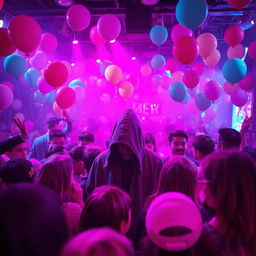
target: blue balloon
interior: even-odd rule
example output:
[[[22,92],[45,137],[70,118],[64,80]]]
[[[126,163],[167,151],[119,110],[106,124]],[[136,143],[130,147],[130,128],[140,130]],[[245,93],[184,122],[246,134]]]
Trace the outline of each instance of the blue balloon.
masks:
[[[229,59],[224,65],[222,69],[222,71],[224,78],[228,81],[233,84],[238,82],[245,76],[247,72],[247,68],[246,64],[243,60],[236,58],[232,58],[234,59]]]
[[[165,57],[159,54],[160,55],[156,55],[152,57],[151,61],[151,65],[154,70],[157,70],[162,68],[163,66],[164,68],[165,62]]]
[[[208,109],[210,107],[211,103],[212,102],[208,99],[206,97],[204,93],[201,93],[197,94],[197,95],[195,99],[195,104],[200,111],[204,111]]]
[[[22,75],[24,74],[27,69],[28,66],[26,61],[24,57],[20,55],[16,54],[12,54],[5,58],[4,64],[4,68],[8,74],[9,73],[12,76],[16,78],[18,78]]]
[[[189,93],[186,93],[184,100],[182,102],[183,104],[187,104],[190,100],[190,96]]]
[[[24,75],[24,77],[27,83],[33,85],[33,86],[37,86],[37,81],[40,76],[41,76],[41,72],[38,70],[34,68],[29,68]]]
[[[159,46],[161,45],[167,40],[168,36],[168,30],[164,27],[166,26],[161,25],[157,25],[153,27],[150,32],[150,38],[154,44],[158,45]]]
[[[106,60],[104,61],[100,64],[100,65],[99,69],[101,74],[104,76],[105,75],[105,71],[108,66],[112,65],[112,62]]]
[[[70,87],[77,86],[77,85],[82,87],[85,88],[85,86],[84,82],[83,82],[79,79],[74,79],[76,80],[72,80],[69,84],[68,86]]]
[[[45,97],[48,102],[52,104],[54,103],[55,99],[55,91],[53,91],[51,92],[46,94]]]
[[[34,98],[37,103],[39,103],[43,104],[46,100],[44,95],[39,91],[35,91],[34,94]]]
[[[172,86],[171,84],[168,90],[169,95],[174,101],[181,102],[185,99],[187,92],[187,90],[185,84],[181,82],[177,81],[177,82],[172,83]]]
[[[179,0],[179,1],[176,7],[176,17],[179,23],[184,26],[191,29],[195,29],[199,27],[205,20],[208,14],[208,8],[206,0]]]

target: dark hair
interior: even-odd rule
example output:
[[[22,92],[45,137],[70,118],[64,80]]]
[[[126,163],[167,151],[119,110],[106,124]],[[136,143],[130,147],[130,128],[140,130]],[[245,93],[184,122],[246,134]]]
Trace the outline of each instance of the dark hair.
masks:
[[[99,147],[88,147],[85,152],[86,152],[85,155],[84,161],[85,167],[87,171],[87,172],[89,176],[89,172],[93,163],[93,162],[96,158],[102,151]]]
[[[87,230],[92,228],[101,227],[110,227],[120,232],[120,225],[123,220],[128,222],[129,218],[129,212],[131,208],[131,200],[129,195],[118,187],[106,185],[106,186],[97,187],[93,192],[86,200],[80,219],[80,227],[81,231]]]
[[[145,144],[152,144],[154,147],[154,152],[156,152],[156,144],[155,135],[153,133],[149,132],[148,132],[144,134]]]
[[[194,138],[192,143],[194,148],[200,152],[200,153],[204,155],[204,156],[209,154],[213,152],[214,152],[215,148],[215,144],[213,140],[212,140],[210,136],[206,135],[199,135],[195,137]]]
[[[79,141],[84,140],[88,142],[92,142],[93,144],[94,140],[94,135],[90,132],[82,132],[81,134],[80,132],[79,139],[78,137]]]
[[[60,138],[62,137],[66,138],[66,136],[64,132],[60,130],[53,130],[49,132],[49,140],[52,141],[53,137],[57,137]]]
[[[50,129],[54,127],[54,126],[59,124],[59,123],[62,119],[58,117],[52,117],[48,119],[47,122],[47,128]]]
[[[168,139],[170,143],[171,143],[174,137],[183,137],[187,140],[185,141],[188,141],[188,136],[185,131],[181,130],[178,130],[174,131],[175,132],[169,134]]]
[[[74,147],[73,147],[69,153],[69,154],[74,161],[84,161],[85,155],[85,147],[83,146],[76,146]]]
[[[66,155],[67,153],[64,146],[62,145],[56,144],[54,144],[50,146],[46,154],[46,158],[47,158],[53,155],[57,154],[61,154]]]
[[[229,128],[222,128],[218,130],[219,136],[219,143],[221,143],[224,147],[226,149],[234,148],[235,147],[239,148],[241,143],[242,139],[240,132],[236,131],[235,129]]]
[[[60,250],[66,241],[68,237],[66,220],[59,201],[54,193],[47,188],[33,184],[25,184],[20,183],[7,189],[0,194],[0,203],[1,207],[0,216],[0,255],[13,255],[25,256],[29,255],[46,256],[54,256],[59,255]]]

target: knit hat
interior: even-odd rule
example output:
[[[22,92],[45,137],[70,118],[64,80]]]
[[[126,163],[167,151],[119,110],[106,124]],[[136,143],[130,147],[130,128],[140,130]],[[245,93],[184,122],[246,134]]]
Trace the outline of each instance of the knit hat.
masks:
[[[167,251],[182,251],[187,249],[191,247],[196,243],[199,238],[201,234],[203,225],[202,220],[201,214],[198,208],[192,200],[188,197],[183,194],[175,192],[170,192],[162,194],[154,199],[151,204],[147,212],[146,219],[146,228],[149,238],[160,248]]]
[[[30,172],[32,167],[32,163],[29,161],[25,159],[19,158],[14,158],[5,163],[0,169],[0,178],[5,182],[11,184],[13,184],[21,182],[33,182],[32,176]]]
[[[5,153],[6,152],[11,150],[16,146],[22,143],[24,143],[24,141],[21,136],[17,135],[18,136],[14,136],[7,139],[1,142],[0,143],[0,155]]]

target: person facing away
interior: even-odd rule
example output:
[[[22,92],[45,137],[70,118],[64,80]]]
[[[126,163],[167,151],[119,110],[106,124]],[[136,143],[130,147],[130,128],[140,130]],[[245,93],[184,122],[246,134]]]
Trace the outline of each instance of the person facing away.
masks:
[[[242,140],[242,138],[241,134],[237,130],[230,128],[222,128],[218,130],[219,135],[217,145],[218,145],[218,149],[219,151],[226,150],[237,150],[239,151]]]

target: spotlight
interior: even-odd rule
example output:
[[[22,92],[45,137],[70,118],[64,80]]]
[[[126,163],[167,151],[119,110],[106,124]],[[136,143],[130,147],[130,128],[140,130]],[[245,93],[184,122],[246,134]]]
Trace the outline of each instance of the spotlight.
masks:
[[[74,44],[78,44],[79,43],[78,40],[73,40],[72,44],[73,43]]]
[[[135,60],[136,60],[136,57],[133,57],[130,59]]]
[[[1,18],[0,20],[0,28],[2,28],[4,23],[4,22]]]
[[[253,25],[255,25],[255,24],[254,20],[252,20],[249,22]]]
[[[64,7],[68,7],[72,5],[74,2],[73,0],[55,0],[55,3],[59,5]]]
[[[159,3],[159,0],[141,0],[141,2],[142,4],[150,6],[155,5]]]
[[[71,63],[71,66],[74,67],[75,65],[75,63]]]
[[[101,63],[101,59],[96,59],[96,62],[100,64]]]
[[[108,42],[112,43],[115,43],[117,41],[114,39]]]

